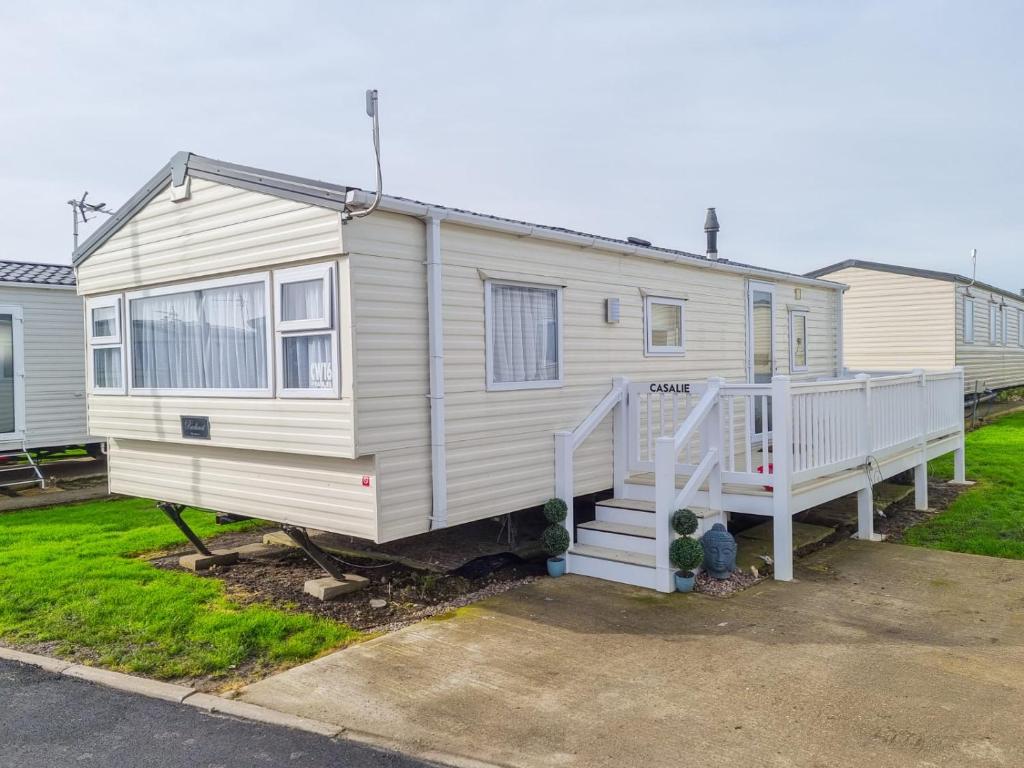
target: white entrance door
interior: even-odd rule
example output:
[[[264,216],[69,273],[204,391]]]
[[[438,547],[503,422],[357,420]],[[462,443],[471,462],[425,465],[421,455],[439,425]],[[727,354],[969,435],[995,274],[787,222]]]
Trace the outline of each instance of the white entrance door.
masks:
[[[774,284],[750,281],[748,285],[748,302],[747,359],[748,379],[751,383],[770,383],[775,369],[774,298]],[[771,413],[763,413],[762,398],[755,398],[752,430],[755,437],[771,431]]]
[[[23,339],[23,318],[21,306],[0,305],[0,442],[24,439],[24,387],[25,381]]]

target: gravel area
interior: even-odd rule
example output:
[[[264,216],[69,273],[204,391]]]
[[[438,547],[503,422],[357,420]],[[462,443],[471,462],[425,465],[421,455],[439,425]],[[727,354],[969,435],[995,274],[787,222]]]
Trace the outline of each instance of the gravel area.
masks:
[[[711,596],[720,598],[729,597],[736,593],[764,580],[766,577],[763,573],[756,576],[751,572],[734,571],[728,579],[721,580],[712,577],[706,572],[699,573],[696,580],[694,591]]]

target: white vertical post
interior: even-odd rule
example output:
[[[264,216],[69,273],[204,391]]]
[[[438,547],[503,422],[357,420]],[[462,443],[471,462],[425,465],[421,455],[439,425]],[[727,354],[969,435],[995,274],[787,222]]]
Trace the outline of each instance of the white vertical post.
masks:
[[[789,376],[781,375],[772,377],[772,385],[773,485],[773,552],[775,580],[790,581],[793,577],[793,547],[791,497],[792,491],[790,469],[792,457],[791,420],[792,405]]]
[[[656,589],[661,592],[673,592],[673,581],[669,557],[669,546],[672,540],[671,519],[674,510],[676,495],[675,476],[676,456],[674,437],[660,437],[655,443],[655,483],[656,569]]]
[[[918,439],[920,455],[920,462],[914,469],[915,499],[915,509],[919,511],[928,511],[927,447],[929,419],[929,392],[926,372],[922,369],[915,369],[914,373],[919,377],[919,394]]]
[[[954,483],[963,484],[967,482],[966,478],[965,455],[965,441],[964,422],[962,405],[959,406],[960,424],[958,447],[954,453]],[[957,398],[962,404],[962,399],[965,386],[965,375],[964,368],[958,366],[956,369],[959,375],[959,385],[957,394]]]
[[[628,406],[628,389],[629,381],[625,377],[617,376],[613,378],[613,386],[620,391],[620,398],[613,411],[613,485],[615,498],[625,498],[625,483],[628,470],[628,451],[630,430],[634,427],[630,423]]]
[[[856,379],[861,382],[863,388],[861,400],[862,418],[860,419],[861,427],[861,435],[860,452],[866,461],[867,457],[871,454],[873,441],[872,426],[871,393],[871,388],[870,375],[866,373],[856,374]]]
[[[567,516],[564,524],[569,534],[570,550],[574,542],[573,505],[574,490],[573,437],[572,433],[567,431],[559,431],[554,434],[555,444],[555,495],[559,498],[563,499],[567,506]]]
[[[857,539],[868,541],[876,541],[880,539],[875,534],[873,528],[873,517],[874,513],[873,494],[873,488],[869,478],[864,488],[860,489],[857,493],[858,528]]]

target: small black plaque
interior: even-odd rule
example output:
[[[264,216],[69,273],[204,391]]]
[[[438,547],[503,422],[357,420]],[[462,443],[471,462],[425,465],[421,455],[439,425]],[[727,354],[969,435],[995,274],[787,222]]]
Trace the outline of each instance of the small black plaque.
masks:
[[[210,440],[210,424],[209,417],[205,416],[187,416],[183,415],[180,417],[181,423],[181,433],[183,438]]]

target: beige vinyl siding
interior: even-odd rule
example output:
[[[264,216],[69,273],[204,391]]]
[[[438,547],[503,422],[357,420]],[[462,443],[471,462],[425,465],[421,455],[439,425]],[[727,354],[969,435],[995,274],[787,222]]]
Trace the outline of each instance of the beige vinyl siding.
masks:
[[[213,182],[192,178],[190,199],[178,202],[171,201],[169,185],[76,269],[79,293],[88,295],[222,274],[241,269],[249,270],[340,253],[340,218],[337,212]]]
[[[955,310],[957,331],[956,362],[965,369],[965,388],[968,393],[990,389],[1024,386],[1024,348],[1020,343],[1018,313],[1024,312],[1024,300],[1011,298],[975,287],[970,289],[974,300],[974,343],[966,343],[964,339],[964,320],[963,316],[965,285],[957,285],[956,292],[957,297]],[[990,344],[990,304],[1005,302],[1004,318],[1007,325],[1006,345],[1002,344],[1001,334],[998,344]]]
[[[195,440],[182,438],[180,420],[182,414],[210,417],[211,439],[203,443],[212,447],[351,458],[355,456],[353,441],[352,401],[328,399],[198,397],[89,395],[89,427],[94,434],[131,440],[154,441],[195,445]]]
[[[133,495],[246,516],[280,520],[283,516],[293,524],[318,529],[335,530],[370,539],[376,535],[376,495],[373,481],[376,474],[372,458],[352,460],[258,450],[235,450],[202,443],[181,444],[115,439],[110,443],[109,480],[111,492]],[[363,486],[363,476],[371,478],[370,486]]]
[[[605,394],[617,373],[639,380],[662,378],[694,382],[718,375],[736,381],[746,380],[747,281],[741,275],[522,238],[446,223],[441,225],[449,524],[453,525],[540,504],[553,494],[553,432],[575,428]],[[377,454],[380,471],[381,538],[385,540],[428,530],[431,498],[424,224],[413,218],[390,214],[377,214],[346,226],[344,243],[352,264],[357,362],[356,380],[359,452]],[[480,273],[563,286],[564,386],[551,389],[487,391],[485,376],[484,279]],[[799,376],[811,378],[835,373],[836,291],[803,286],[797,301],[794,285],[778,280],[775,299],[776,373],[788,373],[788,310],[795,302],[808,310],[809,370]],[[687,298],[685,357],[646,357],[644,353],[644,289],[652,295]],[[607,419],[576,453],[576,493],[583,494],[611,487],[611,423]],[[621,300],[621,323],[605,323],[605,298]]]
[[[955,365],[954,296],[953,284],[946,281],[855,267],[828,274],[827,278],[850,286],[843,299],[844,356],[846,367],[855,370],[873,370],[948,369]]]
[[[35,288],[25,285],[0,284],[0,304],[21,306],[23,314],[24,363],[25,371],[25,438],[27,447],[53,447],[87,442],[86,414],[83,303],[73,289]]]

